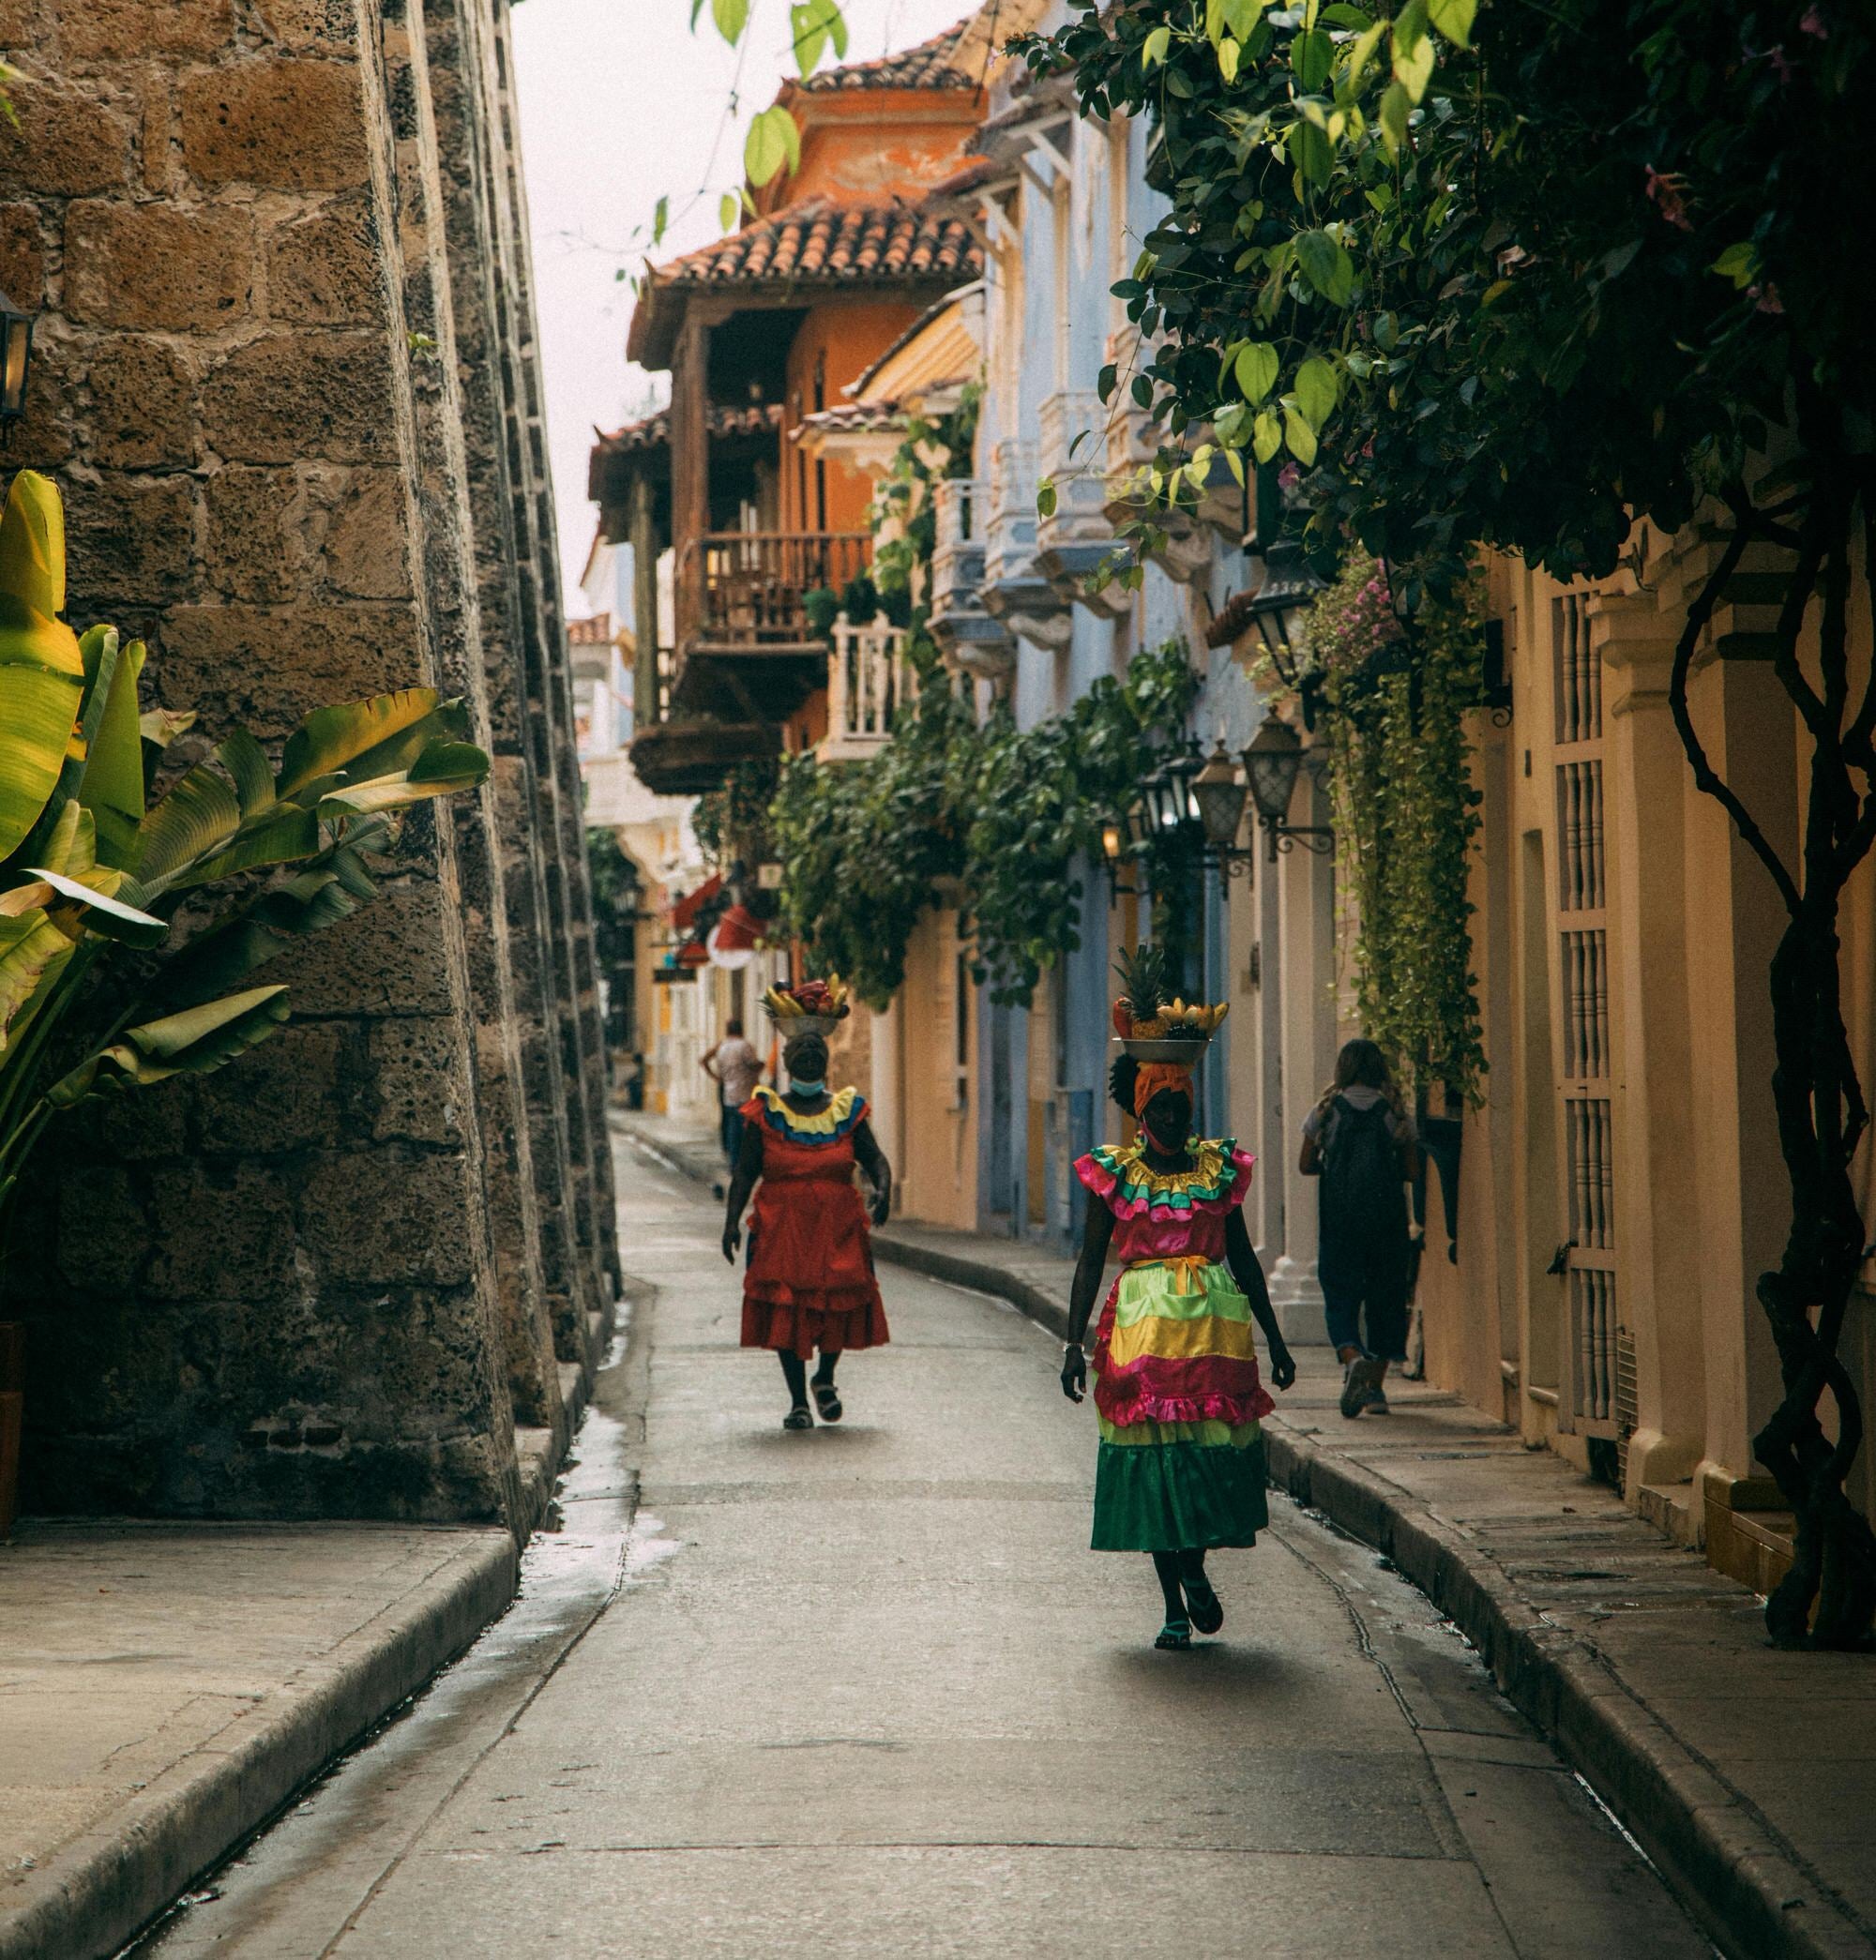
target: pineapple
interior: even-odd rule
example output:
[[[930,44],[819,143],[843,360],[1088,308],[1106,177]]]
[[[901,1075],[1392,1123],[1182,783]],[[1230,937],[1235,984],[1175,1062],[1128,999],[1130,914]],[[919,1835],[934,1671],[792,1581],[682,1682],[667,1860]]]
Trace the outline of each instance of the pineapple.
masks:
[[[1127,1024],[1123,1031],[1124,1036],[1140,1039],[1156,1038],[1165,1034],[1167,1026],[1162,1012],[1167,988],[1165,950],[1157,945],[1146,945],[1124,954],[1114,969],[1124,990],[1115,1004],[1115,1024],[1118,1029],[1124,1017]]]

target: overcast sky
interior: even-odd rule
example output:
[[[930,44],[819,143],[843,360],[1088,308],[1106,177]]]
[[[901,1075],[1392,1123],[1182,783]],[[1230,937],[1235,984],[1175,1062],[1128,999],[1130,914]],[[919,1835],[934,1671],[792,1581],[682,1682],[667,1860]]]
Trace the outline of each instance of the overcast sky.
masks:
[[[671,220],[658,260],[719,236],[719,200],[738,182],[747,116],[768,104],[790,64],[785,0],[754,0],[741,59],[711,27],[707,3],[696,36],[688,32],[688,0],[526,0],[512,12],[517,89],[532,225],[537,306],[565,588],[574,617],[589,611],[576,583],[594,533],[595,511],[585,499],[586,461],[594,426],[611,428],[648,406],[665,381],[627,366],[623,347],[631,309],[630,288],[615,275],[643,259],[658,196],[671,196]],[[851,34],[847,59],[864,59],[928,38],[965,14],[968,0],[844,0]],[[726,114],[734,88],[740,113]]]

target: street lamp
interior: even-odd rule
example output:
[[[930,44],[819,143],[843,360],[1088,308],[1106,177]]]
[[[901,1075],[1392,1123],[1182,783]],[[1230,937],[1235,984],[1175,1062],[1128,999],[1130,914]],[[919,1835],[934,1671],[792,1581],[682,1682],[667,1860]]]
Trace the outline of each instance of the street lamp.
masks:
[[[25,415],[27,384],[36,315],[23,311],[0,292],[0,441],[9,434],[12,425]]]
[[[1247,800],[1247,790],[1220,738],[1193,781],[1191,792],[1195,800],[1207,844],[1218,850],[1228,850],[1234,845]]]
[[[1334,833],[1329,826],[1293,826],[1286,821],[1299,771],[1305,759],[1302,742],[1294,727],[1268,714],[1243,757],[1248,792],[1268,838],[1268,855],[1273,862],[1280,850],[1289,850],[1297,839],[1314,852],[1324,853],[1333,848]]]

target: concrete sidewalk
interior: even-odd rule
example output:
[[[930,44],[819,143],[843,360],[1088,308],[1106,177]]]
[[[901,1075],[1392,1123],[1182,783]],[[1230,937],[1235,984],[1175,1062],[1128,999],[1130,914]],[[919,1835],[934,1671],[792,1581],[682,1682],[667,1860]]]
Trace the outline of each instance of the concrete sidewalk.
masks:
[[[1608,1491],[1545,1451],[1529,1451],[1500,1423],[1424,1383],[1390,1382],[1393,1415],[1345,1423],[1336,1409],[1339,1372],[1326,1349],[1298,1349],[1299,1380],[1267,1427],[1273,1481],[1386,1556],[1473,1641],[1510,1699],[1551,1738],[1658,1864],[1730,1954],[1865,1956],[1876,1952],[1876,1859],[1869,1854],[1869,1819],[1876,1815],[1876,1666],[1864,1656],[1779,1653],[1766,1643],[1758,1599],[1658,1533]],[[1003,1239],[895,1224],[873,1238],[880,1258],[1010,1301],[1051,1331],[1063,1331],[1071,1263]],[[625,1124],[665,1159],[707,1181],[721,1174],[704,1142],[659,1120],[632,1117]]]
[[[0,1960],[73,1960],[113,1952],[187,1885],[463,1648],[513,1597],[517,1569],[516,1542],[507,1530],[52,1520],[22,1522],[0,1561]]]

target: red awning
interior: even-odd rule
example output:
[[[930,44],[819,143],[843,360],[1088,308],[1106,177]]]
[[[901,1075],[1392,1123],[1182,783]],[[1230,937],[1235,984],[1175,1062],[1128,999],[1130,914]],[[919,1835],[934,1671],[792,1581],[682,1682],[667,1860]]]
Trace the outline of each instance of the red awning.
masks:
[[[680,932],[689,932],[701,908],[719,894],[722,888],[721,874],[713,874],[708,880],[678,901],[673,908],[672,917],[673,927]]]
[[[710,956],[706,947],[702,942],[692,939],[679,947],[676,957],[679,965],[688,969],[699,969],[708,964]]]

